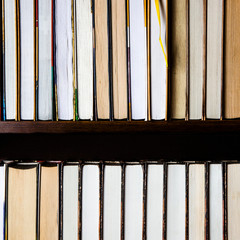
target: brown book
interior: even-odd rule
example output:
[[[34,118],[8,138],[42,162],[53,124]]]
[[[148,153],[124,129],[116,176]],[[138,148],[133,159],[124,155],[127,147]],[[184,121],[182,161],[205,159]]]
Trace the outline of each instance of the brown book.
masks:
[[[224,103],[225,107],[224,108],[225,118],[240,118],[240,67],[239,69],[240,61],[240,40],[239,42],[240,34],[240,27],[239,29],[240,21],[239,17],[240,13],[240,0],[226,0],[225,5],[226,9],[225,10],[226,17],[225,18],[225,48],[224,71],[224,94],[225,98]]]
[[[170,103],[171,105],[171,117],[175,119],[184,119],[186,110],[186,94],[187,72],[187,50],[188,46],[187,35],[187,0],[173,0],[169,5],[169,10],[170,18],[169,25],[170,23],[169,30],[170,32],[169,43],[171,67],[170,69],[171,87],[171,95],[170,93],[171,99]]]
[[[110,108],[109,87],[110,89],[109,82],[109,73],[108,64],[109,60],[108,51],[108,0],[96,0],[95,3],[95,23],[96,45],[96,84],[97,94],[96,92],[97,98],[97,113],[98,119],[109,119],[110,115]]]
[[[112,44],[113,66],[113,99],[114,119],[127,119],[128,114],[127,101],[127,58],[126,53],[127,49],[126,40],[126,0],[111,0],[112,14]]]
[[[29,166],[25,166],[23,167],[9,167],[8,172],[8,223],[7,230],[8,240],[29,240],[36,239],[37,233],[36,228],[37,230],[37,167]]]
[[[40,199],[40,240],[58,240],[59,234],[59,171],[58,166],[49,167],[45,166],[41,166],[41,176]]]

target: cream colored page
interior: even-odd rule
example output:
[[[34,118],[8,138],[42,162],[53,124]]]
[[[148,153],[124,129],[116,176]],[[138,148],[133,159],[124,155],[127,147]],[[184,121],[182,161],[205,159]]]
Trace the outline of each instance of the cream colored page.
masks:
[[[240,233],[239,222],[240,224],[240,183],[240,165],[238,164],[229,164],[228,167],[228,194],[227,198],[228,210],[228,239],[231,240],[235,240],[239,239]]]
[[[36,230],[37,216],[36,218],[37,210],[37,174],[36,167],[28,169],[20,169],[9,167],[8,174],[8,240],[31,240],[36,239]]]
[[[112,0],[111,5],[112,3],[112,39],[113,61],[113,99],[114,107],[113,105],[114,113],[114,119],[126,119],[128,114],[127,109],[128,111],[127,104],[127,65],[126,30],[126,0]]]
[[[189,166],[189,240],[204,240],[205,238],[205,182],[204,165],[202,164],[193,164]]]
[[[58,240],[59,232],[59,173],[58,166],[50,167],[46,167],[42,166],[41,169],[41,178],[40,201],[40,240]]]

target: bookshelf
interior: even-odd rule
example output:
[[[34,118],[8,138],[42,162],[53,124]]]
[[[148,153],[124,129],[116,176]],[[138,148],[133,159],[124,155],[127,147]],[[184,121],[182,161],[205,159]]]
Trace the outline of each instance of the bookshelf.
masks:
[[[89,161],[100,160],[132,161],[137,160],[202,161],[238,160],[240,156],[239,138],[240,138],[240,120],[227,120],[187,121],[156,121],[148,122],[134,121],[130,122],[126,121],[104,121],[92,122],[88,121],[72,122],[58,121],[60,122],[0,122],[0,159],[31,161],[29,160],[61,160],[72,161],[85,160]]]

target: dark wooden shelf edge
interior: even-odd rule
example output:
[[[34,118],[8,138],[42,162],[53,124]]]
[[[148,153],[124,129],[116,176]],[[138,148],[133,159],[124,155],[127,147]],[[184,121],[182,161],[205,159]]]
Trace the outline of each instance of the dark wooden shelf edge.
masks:
[[[197,121],[187,121],[178,120],[174,121],[153,121],[149,122],[139,121],[99,121],[95,122],[91,121],[78,121],[80,122],[64,121],[53,122],[47,121],[38,121],[34,122],[30,121],[12,122],[13,121],[0,122],[0,134],[34,134],[38,133],[47,134],[80,133],[147,133],[180,134],[188,134],[211,133],[240,133],[240,120],[226,120],[220,121],[218,120]]]

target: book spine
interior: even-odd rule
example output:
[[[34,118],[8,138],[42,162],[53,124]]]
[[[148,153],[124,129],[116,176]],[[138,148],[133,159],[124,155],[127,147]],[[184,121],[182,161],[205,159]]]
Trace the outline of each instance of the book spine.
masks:
[[[185,210],[186,208],[185,213],[185,240],[188,240],[189,238],[189,165],[187,162],[185,165],[185,174],[186,182],[185,201]]]
[[[34,120],[38,120],[38,90],[39,76],[38,72],[39,68],[39,38],[38,21],[38,0],[36,0],[35,5],[35,94],[34,101],[35,99],[34,110]]]
[[[205,163],[205,240],[209,240],[209,163]]]
[[[104,164],[101,162],[99,165],[99,204],[100,208],[99,221],[99,239],[103,239],[103,214],[104,198]]]
[[[162,166],[164,166],[164,171],[163,188],[163,223],[162,230],[163,228],[162,235],[162,239],[165,240],[166,240],[167,230],[167,181],[168,169],[168,165],[166,163]]]
[[[127,75],[128,93],[128,120],[131,121],[132,119],[131,101],[131,67],[130,50],[130,21],[129,14],[130,16],[129,7],[129,0],[125,0],[127,1],[126,5],[127,27]]]
[[[16,0],[16,14],[17,24],[16,28],[17,42],[16,47],[17,45],[17,101],[17,120],[20,121],[21,119],[21,98],[20,94],[21,90],[21,85],[20,78],[21,68],[20,70],[21,65],[20,56],[21,58],[20,39],[20,0]]]
[[[93,102],[94,116],[93,118],[96,122],[98,118],[97,109],[97,94],[96,77],[96,46],[95,29],[95,0],[92,0],[92,14],[93,22],[92,20],[93,34],[93,96],[94,100]]]
[[[126,166],[123,162],[121,169],[122,173],[121,178],[121,240],[124,240],[125,238],[125,233],[124,235],[125,231],[124,227],[125,217],[125,170]]]
[[[1,71],[2,69],[1,76],[2,76],[0,84],[0,120],[6,121],[5,106],[5,0],[2,0],[2,36],[2,64]]]
[[[168,110],[170,105],[169,104],[170,101],[169,100],[170,95],[169,92],[170,91],[169,84],[169,69],[168,64],[167,65],[166,63],[166,99],[165,116],[165,120],[167,121],[169,116],[168,112],[169,112]],[[168,44],[169,46],[168,41],[168,24],[169,26],[168,19],[168,0],[166,0],[166,59],[167,63],[168,63],[169,62],[168,57],[169,56],[168,51],[169,53]]]
[[[79,218],[78,225],[78,238],[79,240],[83,238],[81,238],[82,232],[82,181],[83,169],[83,165],[81,161],[78,166],[78,220]]]
[[[228,238],[228,221],[227,200],[227,195],[228,191],[227,184],[227,175],[228,177],[227,170],[227,163],[222,163],[223,169],[222,175],[223,181],[223,237],[224,235],[223,240],[227,240]]]
[[[143,168],[143,228],[142,232],[143,230],[142,237],[143,235],[143,240],[146,240],[147,238],[147,181],[148,171],[148,167],[147,163],[144,163]]]

